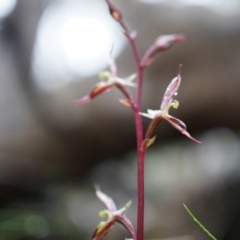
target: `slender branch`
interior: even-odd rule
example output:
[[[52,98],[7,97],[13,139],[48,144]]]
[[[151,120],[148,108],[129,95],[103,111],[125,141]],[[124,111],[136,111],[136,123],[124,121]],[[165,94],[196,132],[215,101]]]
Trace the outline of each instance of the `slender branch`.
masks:
[[[135,114],[135,123],[137,139],[138,166],[138,205],[137,228],[137,240],[143,240],[144,232],[144,163],[145,153],[146,149],[142,149],[141,144],[142,146],[143,138],[143,133],[142,118],[139,114],[140,109],[141,111],[142,99],[142,95],[143,73],[143,69],[141,66],[141,60],[138,48],[135,39],[135,34],[130,32],[130,31],[127,26],[123,21],[120,21],[120,23],[125,32],[124,31],[125,36],[129,39],[137,67],[137,79],[136,102],[136,108],[134,112]]]

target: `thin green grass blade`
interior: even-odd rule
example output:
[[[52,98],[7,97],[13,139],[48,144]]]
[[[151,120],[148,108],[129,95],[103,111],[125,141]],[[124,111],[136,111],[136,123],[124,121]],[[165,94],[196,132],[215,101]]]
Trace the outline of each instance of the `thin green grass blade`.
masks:
[[[188,213],[192,218],[199,226],[212,240],[218,240],[205,228],[193,214],[185,204],[183,204],[184,207]]]

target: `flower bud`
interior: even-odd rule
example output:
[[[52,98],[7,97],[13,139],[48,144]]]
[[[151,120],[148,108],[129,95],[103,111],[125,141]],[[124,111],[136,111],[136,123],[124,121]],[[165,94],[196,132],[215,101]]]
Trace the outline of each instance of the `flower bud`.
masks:
[[[112,4],[109,0],[105,0],[108,5],[109,9],[109,11],[111,15],[114,19],[115,21],[120,22],[121,22],[122,18],[122,14],[120,10]]]
[[[186,38],[182,35],[165,35],[158,37],[155,42],[156,49],[159,51],[164,51],[168,49],[173,46],[174,43],[179,42],[183,42],[185,39]]]
[[[158,37],[152,46],[150,46],[148,50],[146,52],[141,62],[141,67],[146,67],[150,65],[152,63],[154,55],[159,52],[161,52],[167,50],[173,46],[175,42],[183,42],[185,39],[186,38],[182,35],[177,35],[171,34],[173,35],[163,35]]]

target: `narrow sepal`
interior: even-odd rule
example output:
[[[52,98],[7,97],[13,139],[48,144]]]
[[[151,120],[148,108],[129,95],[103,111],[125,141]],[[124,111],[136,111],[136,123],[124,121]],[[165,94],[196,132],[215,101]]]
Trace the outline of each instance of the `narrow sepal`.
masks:
[[[130,100],[126,99],[119,99],[119,103],[120,103],[125,106],[128,107],[132,108],[132,102]]]
[[[99,82],[99,83],[95,85],[95,86],[88,95],[85,96],[79,99],[77,99],[73,101],[74,105],[79,107],[88,103],[94,98],[103,93],[107,92],[111,89],[112,85],[105,82]]]
[[[110,90],[113,85],[112,83],[105,82],[101,81],[103,82],[100,82],[97,84],[95,86],[91,91],[89,95],[91,99],[95,98],[97,96]]]
[[[130,102],[132,103],[132,106],[135,106],[133,105],[134,101],[133,98],[131,94],[126,87],[126,86],[123,85],[118,82],[115,82],[115,85],[123,94],[129,101]]]
[[[137,75],[138,74],[134,73],[124,79],[126,82],[131,82],[135,80],[137,76]],[[136,84],[135,85],[136,87]]]
[[[137,240],[137,237],[133,226],[131,222],[128,218],[124,216],[120,216],[117,220],[117,222],[124,226],[126,228],[133,238],[131,239],[136,240]]]
[[[93,232],[92,240],[100,240],[104,238],[111,229],[115,223],[117,221],[114,218],[109,221],[103,221],[99,223],[94,233]]]
[[[116,216],[125,216],[125,214],[128,209],[132,203],[132,202],[130,199],[125,206],[120,209],[115,211],[114,214]]]
[[[115,78],[115,82],[120,83],[122,85],[126,86],[135,87],[137,86],[136,83],[132,82],[135,78],[135,76],[137,75],[133,74],[132,75],[124,79],[117,77]]]
[[[99,186],[99,185],[96,184],[94,185],[97,197],[103,202],[109,211],[116,211],[116,206],[113,200],[109,196],[102,192]]]
[[[90,102],[91,100],[90,96],[88,95],[86,96],[85,96],[79,99],[74,100],[73,103],[75,106],[79,107],[84,105]]]
[[[148,118],[153,119],[153,115],[152,117],[149,113],[138,112],[140,113],[138,114]]]
[[[192,137],[187,131],[186,126],[182,121],[169,115],[165,118],[174,128],[175,128],[190,139],[195,142],[201,144],[201,142]]]
[[[177,92],[181,82],[181,74],[182,64],[179,65],[178,73],[177,77],[176,77],[171,81],[166,90],[164,94],[160,108],[162,110],[163,110],[172,102],[173,98],[173,97],[177,95]]]
[[[163,119],[161,115],[158,115],[160,116],[156,117],[152,120],[148,126],[145,136],[146,139],[151,139],[153,134],[153,133],[158,125]]]

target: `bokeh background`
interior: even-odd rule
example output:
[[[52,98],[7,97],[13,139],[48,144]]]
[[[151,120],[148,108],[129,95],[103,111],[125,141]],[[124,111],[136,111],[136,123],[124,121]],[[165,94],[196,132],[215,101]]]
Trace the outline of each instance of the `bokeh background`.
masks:
[[[116,60],[120,77],[125,77],[136,71],[131,50],[118,25],[110,16],[104,0],[0,0],[0,211],[0,236],[2,240],[23,239],[90,239],[99,221],[98,212],[105,207],[95,196],[93,184],[98,183],[106,193],[112,196],[118,206],[122,207],[130,198],[134,202],[128,212],[129,219],[136,225],[136,149],[134,121],[132,112],[117,102],[121,94],[114,90],[97,98],[86,106],[79,108],[73,106],[72,101],[85,95],[98,80],[98,73],[108,68],[108,54],[114,44],[113,56]],[[165,122],[158,127],[157,141],[149,150],[146,157],[146,204],[145,239],[205,240],[209,239],[188,216],[182,205],[186,204],[199,219],[219,240],[240,240],[240,234],[240,93],[240,2],[235,0],[116,0],[112,2],[122,9],[124,17],[130,28],[138,31],[137,42],[142,55],[160,34],[182,33],[187,36],[187,41],[176,45],[168,51],[158,55],[153,63],[145,72],[143,95],[143,110],[158,108],[165,89],[172,78],[176,76],[179,63],[183,64],[182,83],[178,97],[180,108],[170,112],[187,124],[189,132],[204,144],[197,145],[186,138]],[[129,236],[121,226],[116,226],[106,239],[124,239]],[[145,129],[149,123],[149,119],[144,119]]]

